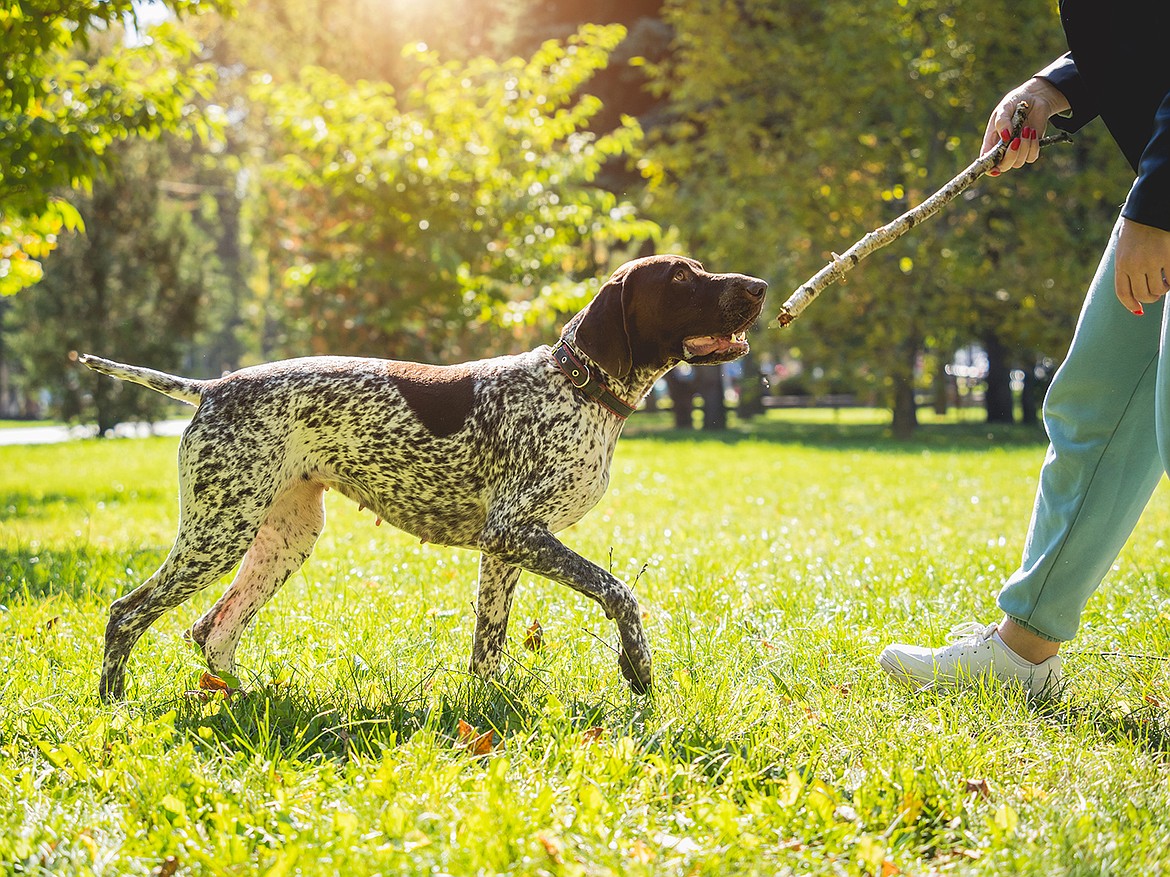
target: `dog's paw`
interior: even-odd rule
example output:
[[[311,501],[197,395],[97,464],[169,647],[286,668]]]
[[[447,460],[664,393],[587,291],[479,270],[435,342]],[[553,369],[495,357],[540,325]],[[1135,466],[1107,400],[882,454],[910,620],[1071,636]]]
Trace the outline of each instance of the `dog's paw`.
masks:
[[[626,652],[623,648],[619,656],[619,667],[624,677],[627,681],[632,691],[637,694],[642,695],[649,693],[652,686],[652,677],[648,661],[640,662],[636,668]]]

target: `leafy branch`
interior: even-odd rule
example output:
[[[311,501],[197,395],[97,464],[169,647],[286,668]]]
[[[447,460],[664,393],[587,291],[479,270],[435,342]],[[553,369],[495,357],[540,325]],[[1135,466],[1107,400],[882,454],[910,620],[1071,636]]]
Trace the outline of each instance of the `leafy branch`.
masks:
[[[999,163],[1012,140],[1020,134],[1029,107],[1027,102],[1020,102],[1012,116],[1012,137],[1001,141],[924,201],[889,223],[867,234],[853,245],[843,254],[832,253],[832,260],[794,292],[784,304],[776,320],[780,328],[790,325],[826,287],[838,280],[873,252],[886,246],[943,208]],[[1065,132],[1040,139],[1041,147],[1071,139]]]

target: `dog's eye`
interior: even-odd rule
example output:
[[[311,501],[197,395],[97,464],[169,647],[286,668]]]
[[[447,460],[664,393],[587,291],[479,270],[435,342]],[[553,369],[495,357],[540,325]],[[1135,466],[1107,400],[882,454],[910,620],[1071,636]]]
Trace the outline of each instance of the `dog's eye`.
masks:
[[[675,271],[671,281],[678,283],[686,283],[690,278],[690,272],[685,268],[680,268]]]

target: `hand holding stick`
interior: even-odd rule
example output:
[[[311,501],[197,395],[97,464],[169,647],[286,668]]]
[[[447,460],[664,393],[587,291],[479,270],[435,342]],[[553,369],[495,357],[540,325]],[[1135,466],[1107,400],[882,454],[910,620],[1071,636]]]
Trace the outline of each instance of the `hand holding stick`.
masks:
[[[1010,139],[1003,141],[983,155],[926,200],[889,223],[867,234],[841,255],[834,252],[830,262],[795,291],[782,307],[776,319],[779,327],[786,327],[801,314],[823,289],[843,276],[871,253],[889,244],[924,220],[938,212],[979,178],[998,165],[1009,145]],[[1028,102],[1020,102],[1012,116],[1012,138],[1018,136],[1029,108]],[[1040,146],[1071,139],[1063,132],[1041,139]]]

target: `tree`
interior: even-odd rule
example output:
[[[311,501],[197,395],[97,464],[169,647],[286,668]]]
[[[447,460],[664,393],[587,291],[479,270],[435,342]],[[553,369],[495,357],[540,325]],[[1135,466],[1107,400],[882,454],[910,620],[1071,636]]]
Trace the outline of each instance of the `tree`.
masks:
[[[171,408],[164,396],[125,390],[125,385],[91,373],[67,360],[64,352],[72,350],[143,362],[160,369],[179,368],[198,325],[199,312],[216,266],[211,243],[197,233],[187,208],[164,199],[158,183],[169,165],[165,143],[114,144],[106,158],[108,171],[94,183],[92,194],[81,199],[79,208],[89,231],[64,238],[36,293],[15,297],[9,318],[12,325],[37,328],[12,336],[13,353],[22,364],[28,389],[50,389],[56,414],[71,420],[96,420],[101,433],[128,419],[152,420]]]
[[[1060,27],[1050,9],[993,0],[938,0],[874,5],[750,0],[729,4],[668,0],[664,14],[677,32],[669,60],[651,68],[654,85],[664,95],[670,122],[651,143],[649,217],[674,224],[694,255],[772,279],[773,295],[784,296],[821,266],[829,248],[840,250],[934,191],[977,155],[986,116],[1000,95],[1060,51]],[[1099,132],[1087,132],[1072,152],[1052,151],[1039,166],[979,185],[966,200],[874,256],[843,285],[830,291],[778,340],[827,373],[881,393],[892,407],[895,433],[907,436],[917,423],[915,395],[924,353],[943,359],[961,344],[994,336],[1013,355],[1063,352],[1082,290],[1053,282],[1053,278],[1079,272],[1098,254],[1072,245],[1082,234],[1103,241],[1108,229],[1107,211],[1059,209],[1091,189],[1107,191],[1126,175]],[[1035,317],[1041,311],[1053,318],[1042,325]]]
[[[321,68],[305,68],[293,83],[261,82],[251,96],[265,108],[272,157],[262,181],[265,212],[258,239],[268,263],[273,295],[285,316],[280,347],[449,360],[484,352],[471,338],[485,322],[501,327],[499,348],[514,348],[535,324],[546,325],[581,304],[590,281],[608,266],[611,250],[654,233],[655,227],[637,218],[633,207],[593,183],[605,160],[633,149],[641,133],[631,119],[600,137],[586,130],[600,103],[580,90],[624,35],[621,27],[586,27],[564,43],[548,41],[529,60],[443,62],[432,52],[415,52],[418,77],[400,96],[387,82],[347,81]]]
[[[134,136],[156,137],[163,132],[206,125],[187,111],[193,99],[210,91],[212,69],[192,62],[198,44],[171,21],[153,29],[148,37],[120,45],[107,38],[108,51],[90,62],[79,59],[74,50],[87,48],[93,35],[108,36],[124,20],[137,24],[137,10],[132,0],[18,0],[0,8],[0,186],[0,294],[11,294],[36,282],[42,276],[41,260],[55,247],[58,233],[79,227],[80,215],[62,196],[69,189],[86,189],[106,168],[110,145]],[[227,0],[159,0],[165,8],[181,16],[228,7]]]

